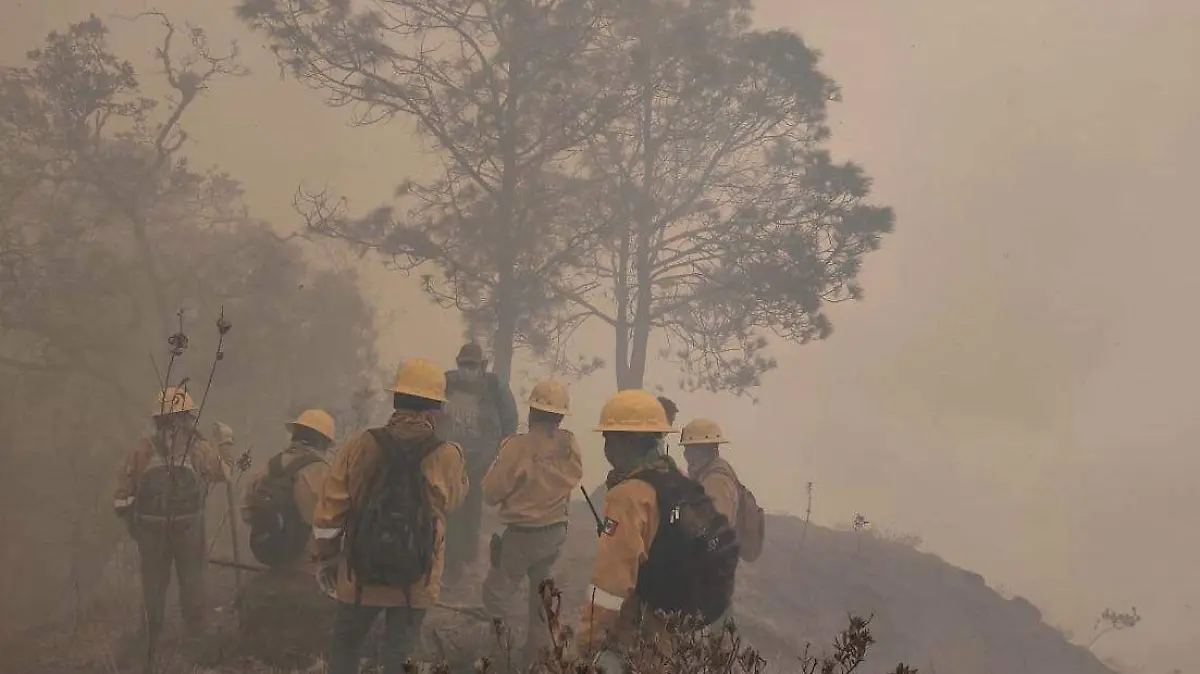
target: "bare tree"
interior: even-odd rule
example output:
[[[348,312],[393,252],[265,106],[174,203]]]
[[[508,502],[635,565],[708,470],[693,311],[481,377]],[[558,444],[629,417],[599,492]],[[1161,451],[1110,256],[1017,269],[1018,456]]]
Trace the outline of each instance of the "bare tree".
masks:
[[[345,203],[326,194],[301,195],[299,206],[311,230],[380,252],[398,269],[411,272],[431,262],[439,271],[423,273],[424,288],[439,302],[463,311],[470,332],[490,329],[496,373],[509,379],[515,347],[521,342],[546,352],[551,338],[541,334],[555,299],[545,288],[597,236],[597,229],[579,220],[573,197],[579,186],[562,170],[572,151],[606,125],[619,107],[606,82],[612,78],[614,40],[609,29],[607,0],[371,0],[353,5],[345,0],[243,0],[238,13],[248,24],[265,35],[283,65],[304,83],[327,93],[329,105],[352,107],[354,124],[371,125],[400,117],[411,120],[437,160],[437,174],[428,180],[406,179],[396,191],[397,202],[357,219],[347,215]]]
[[[8,188],[0,219],[0,257],[8,261],[1,325],[42,335],[54,335],[62,348],[42,351],[44,357],[83,372],[103,369],[102,364],[88,361],[93,351],[56,321],[64,316],[36,305],[46,301],[29,287],[56,275],[58,281],[94,289],[99,280],[87,275],[97,268],[75,267],[78,276],[63,275],[61,259],[83,240],[127,240],[138,260],[137,271],[145,281],[132,286],[144,301],[129,303],[125,313],[127,329],[158,333],[174,314],[171,285],[178,282],[173,270],[165,270],[152,231],[163,222],[219,224],[245,219],[239,206],[240,186],[219,173],[195,174],[177,153],[188,138],[180,123],[188,107],[218,77],[245,73],[236,62],[236,45],[225,55],[213,55],[203,29],[188,26],[189,50],[172,51],[178,28],[163,14],[150,13],[164,25],[164,38],[155,55],[174,94],[163,99],[167,107],[162,115],[153,114],[161,101],[142,96],[132,65],[107,51],[107,28],[96,16],[49,35],[44,46],[29,53],[29,66],[9,69],[0,81],[3,92],[0,144],[4,150]],[[96,334],[86,336],[94,348]],[[49,320],[38,325],[29,319]]]
[[[0,71],[0,411],[0,439],[6,463],[0,474],[0,504],[13,514],[19,542],[3,558],[15,574],[0,590],[8,600],[4,618],[54,608],[53,593],[70,579],[82,593],[104,568],[103,557],[121,534],[105,497],[118,456],[128,449],[150,413],[158,379],[148,353],[162,351],[161,306],[186,307],[189,319],[215,320],[222,305],[239,325],[236,343],[229,351],[230,366],[209,403],[217,418],[230,422],[246,440],[265,435],[264,447],[280,441],[285,410],[294,397],[318,399],[333,412],[374,376],[374,317],[353,276],[309,265],[297,243],[284,241],[246,211],[238,181],[216,170],[197,171],[186,161],[182,110],[221,73],[241,70],[208,52],[203,30],[176,28],[162,15],[151,16],[163,24],[166,37],[156,60],[176,93],[167,99],[146,98],[132,66],[108,49],[106,26],[95,17],[55,32],[19,66]],[[193,360],[181,364],[172,380],[189,375],[199,382],[210,363]],[[62,509],[27,508],[33,502],[59,504]],[[208,350],[210,336],[197,336],[195,346]],[[62,548],[78,553],[68,560]]]
[[[654,332],[663,330],[670,346],[662,355],[680,360],[686,388],[743,392],[759,383],[760,375],[776,365],[764,352],[769,333],[800,343],[829,336],[831,327],[822,305],[862,296],[856,277],[863,258],[892,227],[892,211],[865,203],[870,182],[856,165],[835,163],[821,144],[830,136],[825,122],[827,101],[838,100],[838,88],[817,69],[818,55],[791,31],[749,31],[749,4],[735,0],[635,0],[624,4],[615,30],[634,47],[618,53],[623,94],[634,101],[615,122],[594,136],[582,161],[595,221],[606,223],[613,234],[555,288],[572,308],[612,329],[618,388],[642,387]]]

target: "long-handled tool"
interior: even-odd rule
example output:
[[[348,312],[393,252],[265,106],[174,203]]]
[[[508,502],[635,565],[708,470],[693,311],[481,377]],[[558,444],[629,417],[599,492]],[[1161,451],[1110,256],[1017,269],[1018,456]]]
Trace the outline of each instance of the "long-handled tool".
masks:
[[[229,528],[231,540],[231,549],[234,563],[240,565],[239,539],[238,532],[238,521],[239,517],[235,505],[233,484],[230,480],[226,479],[224,483],[227,501]],[[240,592],[242,584],[241,573],[241,569],[237,566],[234,567],[235,583],[235,592]]]

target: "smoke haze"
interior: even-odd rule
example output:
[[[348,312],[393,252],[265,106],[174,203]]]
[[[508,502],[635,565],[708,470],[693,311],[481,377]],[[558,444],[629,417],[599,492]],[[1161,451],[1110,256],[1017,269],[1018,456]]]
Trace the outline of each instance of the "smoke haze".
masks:
[[[728,455],[768,509],[804,513],[806,481],[815,482],[814,521],[845,524],[859,511],[881,528],[921,535],[930,550],[1041,606],[1048,621],[1071,630],[1085,643],[1100,610],[1136,606],[1145,619],[1138,629],[1106,637],[1097,650],[1158,671],[1200,667],[1191,644],[1200,643],[1200,538],[1191,483],[1200,469],[1200,417],[1194,410],[1200,366],[1193,347],[1200,324],[1192,310],[1200,285],[1194,261],[1200,235],[1191,218],[1200,134],[1200,4],[1178,0],[1119,3],[1073,0],[966,3],[949,0],[759,0],[759,24],[791,26],[824,55],[823,70],[842,86],[845,101],[832,107],[833,148],[863,165],[875,181],[874,201],[896,207],[897,230],[865,264],[866,301],[832,310],[836,332],[827,343],[773,349],[781,364],[751,402],[676,391],[670,366],[653,364],[646,379],[680,402],[680,423],[699,415],[717,419],[734,442]],[[324,107],[319,94],[282,79],[271,55],[237,22],[227,4],[163,0],[154,7],[207,28],[215,40],[237,37],[252,76],[219,82],[188,121],[196,163],[217,164],[245,183],[251,209],[286,230],[299,226],[290,201],[298,185],[329,186],[347,195],[358,212],[385,202],[401,178],[422,171],[424,160],[408,126],[350,129],[347,111]],[[417,353],[450,365],[462,332],[456,317],[427,303],[414,280],[390,274],[370,255],[360,262],[367,294],[380,310],[381,351],[388,362]],[[116,20],[151,7],[141,1],[25,0],[0,9],[0,63],[13,64],[49,32],[94,12],[110,24],[115,52],[148,68],[156,35],[149,26]],[[585,436],[613,382],[611,368],[573,386],[571,427]],[[588,435],[588,486],[602,480],[600,446]],[[582,336],[576,348],[613,360],[603,341]]]

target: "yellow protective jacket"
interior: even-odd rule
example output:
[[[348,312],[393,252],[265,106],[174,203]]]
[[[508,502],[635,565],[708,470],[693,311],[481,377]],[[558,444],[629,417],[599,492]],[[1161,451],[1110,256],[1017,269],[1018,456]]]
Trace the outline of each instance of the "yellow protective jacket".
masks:
[[[428,484],[430,504],[436,521],[437,539],[432,568],[428,576],[410,588],[364,585],[358,598],[355,583],[350,581],[345,556],[340,557],[336,593],[339,600],[345,603],[353,603],[359,599],[363,605],[391,607],[410,605],[406,594],[410,595],[412,608],[429,608],[436,603],[440,595],[445,548],[445,516],[461,504],[469,487],[461,448],[452,443],[444,442],[422,459],[421,467]],[[316,554],[319,559],[330,560],[340,555],[345,525],[356,515],[355,506],[369,502],[372,478],[382,471],[383,453],[371,433],[364,431],[347,442],[337,453],[321,490],[312,521]]]
[[[510,436],[501,443],[498,456],[481,482],[483,501],[490,506],[499,505],[499,518],[505,524],[528,526],[543,526],[568,521],[570,493],[579,485],[583,474],[582,455],[575,435],[564,429],[534,426],[530,432]]]
[[[717,511],[726,516],[731,526],[736,526],[740,497],[739,483],[735,472],[730,464],[719,456],[706,465],[698,467],[694,473],[689,465],[689,477],[701,484],[712,501]]]
[[[188,447],[188,431],[177,431],[167,441],[169,458],[177,465],[185,460],[202,480],[206,488],[213,484],[225,481],[232,471],[232,461],[224,456],[197,432]],[[150,467],[166,460],[157,450],[151,436],[142,436],[127,456],[125,463],[119,475],[114,496],[114,509],[121,513],[129,510],[136,504],[138,486],[142,475]]]
[[[657,498],[654,488],[643,480],[627,478],[608,490],[605,505],[605,532],[599,536],[592,580],[584,599],[578,641],[584,650],[592,650],[602,645],[610,634],[620,643],[628,644],[639,630],[654,630],[661,626],[649,611],[645,610],[634,594],[640,567],[648,560],[650,548],[659,530],[660,520]],[[643,470],[675,470],[668,462],[658,461],[655,465],[634,471],[632,476]]]

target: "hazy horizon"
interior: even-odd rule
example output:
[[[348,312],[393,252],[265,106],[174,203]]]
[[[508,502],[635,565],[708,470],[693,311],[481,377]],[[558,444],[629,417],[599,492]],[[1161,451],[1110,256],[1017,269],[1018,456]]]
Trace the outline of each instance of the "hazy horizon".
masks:
[[[1200,5],[1179,0],[1122,4],[1061,0],[969,6],[947,0],[828,2],[759,0],[758,24],[791,26],[824,55],[822,70],[841,85],[845,101],[832,107],[833,148],[839,157],[860,162],[874,181],[874,201],[897,209],[897,229],[864,264],[865,301],[834,308],[835,333],[826,343],[772,347],[780,363],[751,401],[676,391],[674,371],[659,362],[646,378],[680,403],[680,424],[698,415],[717,419],[734,442],[726,454],[769,510],[804,513],[804,482],[815,482],[814,521],[833,526],[861,513],[883,528],[922,536],[927,549],[1040,606],[1048,623],[1069,628],[1084,642],[1100,610],[1136,606],[1145,619],[1135,630],[1106,636],[1096,651],[1154,671],[1200,666],[1191,644],[1200,639],[1200,536],[1185,516],[1197,509],[1187,492],[1199,465],[1200,417],[1191,411],[1200,364],[1191,350],[1200,321],[1185,309],[1200,288],[1200,276],[1189,263],[1200,233],[1185,217],[1200,139]],[[408,125],[350,129],[347,111],[324,107],[319,94],[281,76],[269,52],[236,19],[229,4],[164,0],[153,7],[207,28],[215,42],[237,37],[251,76],[217,83],[187,121],[196,162],[219,165],[244,183],[252,211],[286,232],[299,226],[290,202],[298,185],[329,185],[361,212],[387,201],[399,180],[421,170],[424,159]],[[404,355],[422,355],[450,365],[462,333],[457,318],[427,302],[414,281],[387,272],[369,255],[357,264],[368,296],[380,311],[381,355],[389,363]],[[110,25],[115,53],[148,68],[154,26],[120,20],[152,6],[141,0],[60,0],[53,9],[27,0],[6,8],[0,27],[0,65],[13,65],[51,31],[94,12]],[[611,367],[572,385],[574,410],[567,424],[586,438],[588,487],[600,482],[602,458],[589,427],[614,385]],[[602,334],[584,332],[577,348],[613,360]]]

